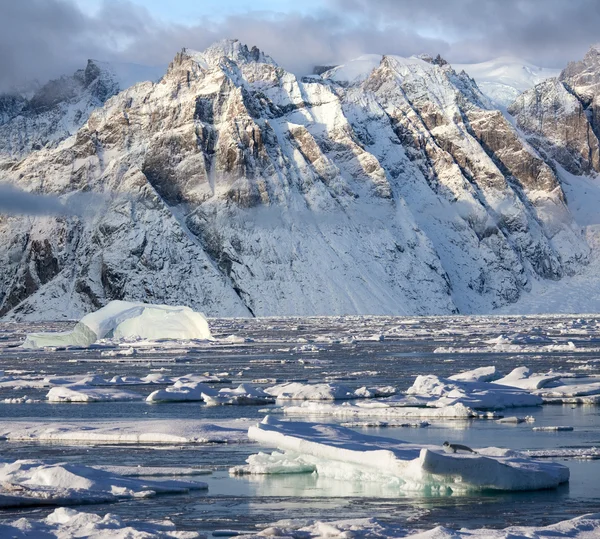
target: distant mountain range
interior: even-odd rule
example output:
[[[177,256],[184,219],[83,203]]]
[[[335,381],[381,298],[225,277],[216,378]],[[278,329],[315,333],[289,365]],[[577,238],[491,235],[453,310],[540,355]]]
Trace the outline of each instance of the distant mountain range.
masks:
[[[4,179],[20,189],[68,198],[80,192],[95,192],[97,203],[85,217],[69,215],[56,217],[0,216],[0,315],[17,319],[76,318],[114,298],[187,305],[217,316],[344,314],[435,314],[491,312],[518,302],[540,283],[561,282],[587,273],[596,252],[588,227],[571,205],[579,196],[577,177],[586,176],[586,189],[594,189],[598,163],[600,54],[594,46],[582,61],[570,64],[557,78],[542,80],[553,73],[512,59],[453,67],[440,58],[367,55],[308,77],[295,77],[263,52],[234,40],[220,42],[201,52],[183,49],[161,76],[155,69],[117,67],[90,60],[86,69],[42,86],[32,95],[0,96],[0,168]]]

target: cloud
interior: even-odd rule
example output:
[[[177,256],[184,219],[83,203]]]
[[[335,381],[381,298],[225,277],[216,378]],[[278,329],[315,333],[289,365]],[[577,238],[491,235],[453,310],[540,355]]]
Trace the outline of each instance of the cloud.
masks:
[[[425,52],[442,55],[455,62],[468,62],[488,59],[502,55],[515,55],[549,67],[563,67],[568,60],[580,58],[590,44],[597,41],[600,24],[600,2],[593,0],[323,0],[321,9],[311,14],[288,12],[238,12],[216,20],[202,20],[181,24],[163,22],[141,5],[126,1],[104,0],[96,12],[87,14],[72,0],[20,0],[16,2],[3,2],[0,17],[0,91],[36,79],[42,82],[85,66],[88,58],[156,65],[166,65],[182,47],[203,49],[218,39],[237,38],[250,45],[257,45],[287,69],[302,74],[310,71],[315,64],[337,63],[365,53],[410,55]]]
[[[74,216],[85,217],[97,212],[106,198],[94,193],[76,193],[64,199],[51,195],[45,195],[26,192],[10,185],[0,183],[0,214],[11,215],[27,215],[34,216],[51,215]]]

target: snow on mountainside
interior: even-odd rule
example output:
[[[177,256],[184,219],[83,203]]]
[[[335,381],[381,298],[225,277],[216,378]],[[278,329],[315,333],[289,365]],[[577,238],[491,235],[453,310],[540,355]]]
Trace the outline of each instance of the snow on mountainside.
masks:
[[[86,121],[93,110],[103,105],[108,98],[140,81],[148,80],[157,81],[162,75],[165,68],[160,68],[122,63],[111,63],[89,60],[86,68],[76,71],[74,75],[53,80],[38,88],[28,96],[18,93],[0,94],[0,164],[5,160],[15,160],[23,157],[33,150],[39,149],[48,145],[52,146],[76,132]]]
[[[335,68],[319,77],[298,79],[259,50],[227,40],[200,52],[185,50],[177,54],[160,83],[143,82],[108,99],[75,134],[54,147],[40,150],[5,168],[6,178],[22,189],[65,196],[80,190],[102,193],[105,201],[92,217],[0,217],[0,313],[14,319],[76,318],[115,299],[186,305],[211,315],[287,315],[355,313],[432,314],[487,311],[515,301],[538,280],[557,280],[580,271],[589,258],[589,248],[565,202],[565,196],[556,173],[464,73],[458,73],[441,59],[388,57],[359,59],[360,66]]]
[[[471,64],[452,64],[457,71],[464,71],[475,80],[482,92],[497,104],[503,107],[507,107],[523,92],[549,78],[558,76],[561,70],[539,67],[519,58],[509,57],[499,57],[499,58],[484,62]]]

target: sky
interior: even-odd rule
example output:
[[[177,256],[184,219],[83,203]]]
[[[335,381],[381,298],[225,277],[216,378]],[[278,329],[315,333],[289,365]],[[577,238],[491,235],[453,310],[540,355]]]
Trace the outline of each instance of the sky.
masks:
[[[42,82],[86,66],[87,58],[165,66],[182,47],[202,50],[218,39],[236,38],[250,46],[257,45],[285,68],[297,74],[310,73],[314,65],[336,64],[367,53],[410,55],[423,53],[440,54],[451,62],[464,63],[483,61],[502,56],[515,56],[545,67],[564,67],[569,60],[580,59],[591,44],[600,42],[600,0],[251,0],[34,0],[0,0],[0,91],[25,85],[34,80]]]

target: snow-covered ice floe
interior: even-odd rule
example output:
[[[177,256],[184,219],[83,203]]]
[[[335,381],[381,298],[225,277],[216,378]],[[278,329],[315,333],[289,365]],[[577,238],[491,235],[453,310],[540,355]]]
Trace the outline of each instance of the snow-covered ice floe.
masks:
[[[158,538],[191,539],[199,536],[198,532],[182,531],[177,531],[172,522],[167,520],[159,522],[125,522],[115,515],[109,513],[102,516],[92,513],[80,512],[68,507],[61,507],[56,509],[44,519],[22,518],[14,520],[0,522],[0,536],[18,539],[22,538],[65,539],[75,537],[79,538],[112,539],[145,539],[151,537]]]
[[[155,481],[122,476],[108,471],[71,463],[47,464],[37,460],[18,460],[13,462],[0,464],[0,507],[8,507],[42,505],[57,505],[110,502],[126,498],[145,498],[158,494],[187,492],[191,490],[208,488],[206,483],[175,480]]]
[[[344,385],[328,383],[310,384],[306,384],[295,382],[279,384],[265,389],[266,393],[275,397],[279,400],[301,400],[316,401],[339,400],[349,400],[363,398],[369,398],[384,397],[392,395],[396,393],[396,388],[389,386],[368,388],[364,387],[354,390]]]
[[[241,384],[236,388],[223,388],[218,391],[203,383],[191,383],[178,381],[171,387],[155,391],[146,398],[146,402],[156,403],[163,402],[203,401],[207,405],[211,406],[220,405],[258,405],[271,404],[275,402],[275,398],[267,394],[260,388],[252,386],[248,384]]]
[[[77,443],[142,444],[195,444],[218,443],[244,443],[248,441],[247,430],[250,420],[230,420],[217,423],[201,420],[168,419],[170,420],[106,421],[96,421],[91,424],[73,421],[0,421],[0,439],[14,441]]]
[[[163,339],[206,340],[212,338],[207,321],[204,315],[184,306],[155,305],[121,301],[112,301],[104,307],[83,317],[71,332],[33,333],[28,335],[22,346],[26,348],[61,347],[70,346],[87,347],[100,339],[109,338],[127,341],[141,339],[159,340]]]
[[[286,537],[294,539],[330,538],[349,539],[385,539],[392,538],[415,539],[556,539],[595,539],[600,537],[600,513],[585,515],[544,527],[514,526],[502,529],[451,529],[440,526],[430,530],[422,530],[412,529],[372,519],[357,519],[326,522],[321,521],[287,520],[277,522],[262,530],[252,534],[237,536],[241,539],[249,539],[253,537]]]
[[[248,435],[251,440],[276,448],[284,453],[251,455],[247,460],[248,466],[232,468],[232,473],[284,473],[288,470],[298,473],[301,468],[322,476],[346,480],[395,482],[400,490],[434,491],[444,493],[491,489],[502,490],[528,490],[553,488],[569,480],[569,468],[558,463],[534,461],[510,450],[495,448],[478,449],[476,453],[445,453],[442,447],[411,444],[383,437],[368,436],[340,426],[311,423],[281,422],[267,416],[262,422],[249,428]]]
[[[97,402],[125,401],[140,400],[143,398],[140,394],[116,388],[96,387],[91,387],[84,384],[79,385],[61,386],[51,388],[47,395],[48,402],[58,402],[67,403],[76,402],[80,403]]]
[[[423,407],[398,405],[394,402],[382,401],[368,401],[363,402],[336,404],[317,402],[305,402],[296,406],[287,406],[283,407],[284,414],[292,416],[309,416],[314,417],[325,416],[345,419],[358,418],[377,418],[381,420],[404,419],[408,418],[421,419],[441,419],[445,420],[454,419],[463,420],[481,418],[487,418],[494,419],[500,417],[493,413],[480,413],[460,403],[442,407]]]
[[[252,386],[248,384],[240,384],[236,389],[225,388],[221,389],[217,392],[213,391],[203,393],[203,398],[206,404],[211,406],[218,405],[256,405],[271,404],[275,402],[275,398],[260,388]]]
[[[420,399],[423,405],[437,407],[444,407],[460,403],[471,408],[481,410],[501,410],[512,407],[518,407],[537,406],[543,403],[542,398],[523,389],[500,384],[495,382],[468,381],[452,379],[447,379],[432,375],[421,375],[416,378],[414,383],[407,391],[408,395]]]

